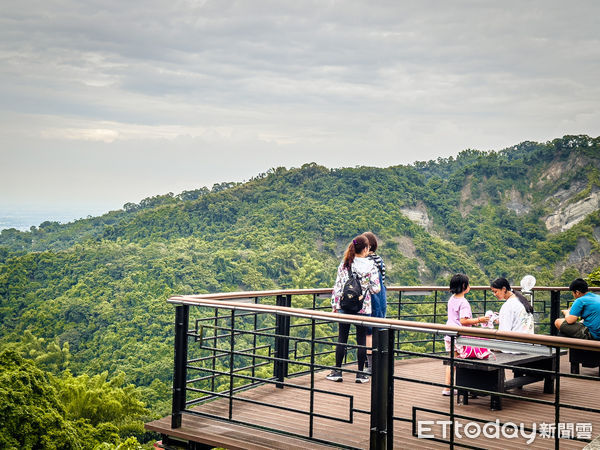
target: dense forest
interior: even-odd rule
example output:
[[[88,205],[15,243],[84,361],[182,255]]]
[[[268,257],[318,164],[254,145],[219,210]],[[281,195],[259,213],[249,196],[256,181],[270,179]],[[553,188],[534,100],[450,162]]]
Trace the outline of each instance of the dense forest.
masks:
[[[446,284],[454,272],[468,273],[473,284],[488,284],[491,278],[504,275],[516,285],[525,273],[535,273],[539,285],[564,285],[580,275],[599,285],[600,278],[600,137],[568,136],[545,143],[525,142],[497,152],[466,150],[454,157],[385,168],[362,167],[330,169],[311,163],[298,168],[274,168],[244,183],[223,183],[175,195],[170,193],[123,205],[123,209],[66,224],[45,222],[24,232],[11,229],[0,232],[0,333],[3,407],[0,416],[5,435],[14,437],[0,446],[16,449],[39,430],[62,429],[60,436],[44,435],[30,446],[52,447],[47,443],[62,440],[74,444],[64,448],[133,448],[148,439],[142,428],[143,421],[168,414],[172,368],[172,307],[165,302],[172,295],[210,292],[331,286],[344,248],[353,236],[371,229],[381,240],[379,252],[386,262],[388,285]],[[13,416],[23,409],[6,407],[17,401],[12,392],[22,392],[24,402],[38,411],[30,428],[21,437],[11,426],[24,418]],[[44,392],[28,393],[32,384],[44,384]],[[97,404],[88,411],[78,403]],[[11,373],[24,374],[14,382]]]

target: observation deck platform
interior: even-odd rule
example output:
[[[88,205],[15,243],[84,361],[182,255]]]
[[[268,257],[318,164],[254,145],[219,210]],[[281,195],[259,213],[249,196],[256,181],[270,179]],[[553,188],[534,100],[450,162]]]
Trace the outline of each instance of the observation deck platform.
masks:
[[[570,377],[568,355],[560,359],[560,410],[557,418],[555,405],[534,403],[511,398],[504,398],[502,411],[490,411],[488,396],[471,398],[468,405],[456,404],[456,398],[442,396],[440,387],[426,383],[443,383],[445,367],[441,361],[428,358],[395,360],[393,448],[448,448],[448,443],[413,437],[418,421],[447,421],[451,404],[454,400],[454,418],[464,425],[478,419],[481,428],[488,422],[499,420],[501,424],[511,422],[518,426],[522,423],[530,429],[536,425],[538,433],[529,445],[521,433],[515,439],[504,436],[489,438],[482,434],[476,438],[467,438],[461,428],[455,438],[455,446],[496,449],[521,449],[526,445],[534,449],[546,449],[554,447],[555,439],[538,434],[541,424],[565,424],[564,432],[576,437],[579,427],[585,424],[592,440],[600,433],[600,414],[568,408],[565,404],[596,409],[600,398],[595,381]],[[294,409],[309,411],[310,391],[285,387],[281,390],[270,383],[236,393],[233,403],[232,422],[228,421],[229,399],[224,397],[192,408],[192,410],[222,416],[224,421],[183,413],[181,428],[171,429],[171,416],[146,424],[147,430],[191,442],[203,443],[208,447],[224,447],[230,449],[274,449],[331,448],[332,446],[242,425],[246,423],[261,427],[275,427],[282,431],[303,436],[308,434],[310,416],[238,400],[242,398]],[[314,393],[315,414],[348,420],[351,407],[349,397],[334,396],[330,393],[341,393],[352,397],[353,423],[343,422],[324,417],[313,417],[313,438],[336,443],[349,448],[369,448],[370,424],[369,414],[363,413],[371,410],[371,383],[356,384],[352,373],[344,373],[344,382],[338,383],[324,379],[328,371],[319,371],[314,374],[315,389],[325,391]],[[516,396],[555,402],[555,394],[544,394],[544,382],[539,382],[508,391]],[[311,385],[311,375],[286,378],[286,383],[307,387]],[[560,449],[582,449],[585,445],[584,441],[560,439]],[[432,429],[423,431],[438,438],[449,439],[449,435],[443,436],[442,425],[429,425]],[[597,368],[582,368],[581,375],[597,376]],[[511,371],[506,369],[506,376],[510,379]]]

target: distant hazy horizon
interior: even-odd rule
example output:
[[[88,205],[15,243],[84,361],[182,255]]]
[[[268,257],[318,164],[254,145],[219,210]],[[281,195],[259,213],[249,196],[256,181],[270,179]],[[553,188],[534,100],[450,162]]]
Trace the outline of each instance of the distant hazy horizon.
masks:
[[[29,231],[32,225],[37,227],[45,221],[58,222],[65,224],[82,218],[93,217],[101,215],[115,209],[111,208],[102,209],[97,207],[76,206],[54,207],[26,205],[28,206],[4,206],[0,205],[0,231],[7,229],[14,228],[21,231]]]

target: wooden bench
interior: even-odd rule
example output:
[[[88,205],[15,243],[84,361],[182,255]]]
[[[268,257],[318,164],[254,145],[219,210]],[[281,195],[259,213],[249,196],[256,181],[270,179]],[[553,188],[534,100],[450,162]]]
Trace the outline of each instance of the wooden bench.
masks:
[[[532,373],[526,369],[533,369],[554,370],[555,360],[553,356],[546,355],[524,354],[493,352],[493,356],[486,360],[468,359],[455,359],[456,375],[456,385],[463,387],[503,393],[510,389],[519,388],[527,384],[544,381],[544,393],[554,394],[554,375],[548,374]],[[490,410],[502,410],[502,397],[495,395],[491,395],[490,404]],[[469,389],[462,389],[458,387],[458,398],[464,405],[468,404]],[[520,366],[524,369],[508,369],[513,371],[514,378],[506,381],[504,365]],[[444,364],[449,365],[451,361],[445,361]]]
[[[600,375],[600,351],[585,350],[572,348],[569,351],[570,372],[573,374],[580,374],[579,366],[580,364],[584,367],[592,368],[595,367],[599,367],[599,377]]]

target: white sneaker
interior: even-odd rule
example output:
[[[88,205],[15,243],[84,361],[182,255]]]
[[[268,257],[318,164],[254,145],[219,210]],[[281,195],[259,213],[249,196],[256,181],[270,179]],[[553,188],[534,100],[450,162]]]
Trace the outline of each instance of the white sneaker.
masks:
[[[366,374],[362,373],[358,373],[356,376],[356,383],[368,383],[370,380],[368,376]]]
[[[343,380],[342,376],[342,372],[337,370],[333,370],[330,374],[326,376],[326,379],[337,382],[342,382]]]

